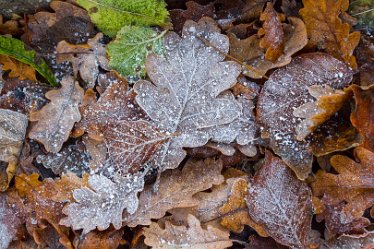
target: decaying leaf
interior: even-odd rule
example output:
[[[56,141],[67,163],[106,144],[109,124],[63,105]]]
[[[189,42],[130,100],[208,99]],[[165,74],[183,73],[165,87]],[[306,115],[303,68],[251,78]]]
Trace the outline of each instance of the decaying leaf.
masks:
[[[0,64],[2,64],[2,70],[5,71],[10,70],[9,77],[17,77],[21,80],[30,79],[28,80],[36,81],[35,69],[25,64],[18,61],[7,56],[0,55]]]
[[[358,162],[355,161],[343,155],[335,155],[331,157],[330,162],[338,174],[329,173],[323,170],[319,170],[316,175],[316,181],[312,183],[312,187],[314,196],[321,198],[324,204],[329,205],[336,206],[340,203],[344,202],[345,204],[340,213],[340,219],[341,224],[347,224],[351,222],[356,218],[359,218],[363,215],[364,211],[374,205],[374,153],[362,147],[358,147],[354,150]]]
[[[27,116],[20,113],[9,110],[4,109],[0,109],[0,172],[0,191],[5,191],[8,187],[9,183],[13,177],[16,171],[16,167],[25,137],[26,131],[28,125],[28,121]]]
[[[374,248],[374,234],[372,233],[368,233],[368,234],[361,236],[347,236],[343,235],[337,239],[329,240],[331,241],[327,241],[319,248],[322,249],[370,249]]]
[[[114,228],[118,230],[122,225],[122,215],[125,209],[132,216],[137,210],[139,201],[137,196],[138,192],[142,191],[144,184],[144,177],[135,174],[133,175],[123,176],[115,175],[112,180],[102,175],[94,174],[89,177],[88,182],[89,187],[84,187],[79,189],[75,189],[73,195],[76,202],[73,202],[64,207],[63,212],[69,217],[63,218],[60,222],[61,225],[70,226],[75,230],[83,229],[83,235],[96,228],[101,231],[109,228],[110,224],[113,224]]]
[[[263,26],[258,32],[259,35],[263,35],[260,41],[259,46],[266,49],[265,58],[267,60],[274,62],[282,55],[284,48],[284,33],[283,28],[281,22],[281,18],[278,13],[274,9],[272,3],[268,2],[265,9],[261,15],[260,18],[261,21],[264,21]]]
[[[165,224],[165,229],[163,229],[156,223],[151,223],[149,228],[144,228],[145,243],[155,249],[168,248],[182,248],[184,247],[200,249],[223,249],[231,246],[232,242],[229,238],[229,232],[220,230],[209,225],[206,230],[202,228],[198,219],[192,215],[188,215],[188,226],[176,226],[167,221]]]
[[[1,14],[0,17],[0,34],[9,34],[13,36],[14,36],[18,35],[22,33],[22,29],[19,25],[19,22],[16,20],[8,20],[4,22],[4,18]]]
[[[124,232],[123,230],[109,230],[104,232],[96,231],[91,231],[90,233],[86,234],[82,240],[79,244],[77,248],[82,249],[98,249],[102,248],[109,249],[116,249],[120,246]]]
[[[295,109],[307,103],[314,101],[312,96],[308,93],[308,88],[314,85],[325,86],[329,86],[334,89],[338,89],[348,85],[352,78],[352,71],[345,64],[326,54],[322,53],[311,53],[302,55],[294,59],[292,63],[283,68],[276,70],[265,84],[261,91],[257,107],[257,113],[259,121],[265,126],[270,135],[270,144],[275,153],[281,156],[284,161],[294,170],[299,179],[305,179],[310,173],[313,159],[311,149],[308,141],[303,140],[301,141],[297,140],[297,127],[306,119],[300,118],[295,116]]]
[[[198,204],[198,199],[194,198],[193,195],[204,190],[208,189],[214,185],[217,185],[223,182],[223,176],[221,175],[222,165],[222,161],[216,161],[213,159],[207,159],[204,161],[199,161],[192,159],[190,159],[181,171],[177,169],[165,172],[161,175],[158,190],[156,193],[151,185],[146,186],[144,190],[139,197],[139,208],[134,214],[126,214],[124,217],[124,221],[127,226],[132,227],[139,225],[147,225],[151,224],[151,219],[158,219],[164,216],[167,211],[174,208],[191,207]]]
[[[48,152],[57,153],[61,148],[63,144],[68,138],[71,130],[76,122],[80,120],[81,116],[79,112],[79,104],[82,102],[84,90],[80,87],[78,82],[74,81],[74,78],[70,76],[65,76],[61,82],[62,88],[56,90],[52,90],[46,93],[46,96],[51,102],[44,106],[41,110],[30,114],[30,121],[38,121],[37,125],[33,126],[29,134],[29,137],[42,143]]]
[[[283,23],[283,31],[285,35],[284,40],[284,45],[283,54],[274,62],[265,59],[265,50],[260,47],[260,39],[257,35],[253,35],[246,39],[240,40],[233,34],[229,34],[230,40],[230,55],[249,65],[247,67],[243,67],[243,73],[252,78],[262,78],[268,70],[286,65],[291,62],[291,56],[303,48],[308,42],[306,29],[305,25],[301,19],[293,17],[288,17],[289,24]]]
[[[140,107],[144,110],[159,129],[167,134],[175,134],[156,153],[148,164],[161,171],[176,168],[186,155],[182,147],[198,147],[207,143],[212,136],[218,142],[233,142],[239,134],[237,129],[231,132],[232,137],[227,137],[225,132],[219,133],[220,126],[228,131],[227,125],[239,118],[241,114],[241,106],[229,92],[223,97],[216,97],[223,91],[233,86],[240,71],[240,66],[234,62],[228,61],[222,62],[225,56],[207,45],[198,37],[203,37],[221,51],[227,52],[229,45],[228,38],[221,34],[210,18],[203,18],[197,23],[188,20],[184,26],[182,38],[172,31],[165,36],[165,58],[152,54],[148,56],[146,63],[146,70],[153,83],[148,81],[139,81],[134,85],[134,89],[137,94],[136,100]]]
[[[77,3],[87,10],[92,20],[103,33],[112,37],[124,26],[129,25],[145,26],[160,25],[164,25],[167,23],[168,13],[165,2],[162,0],[149,0],[145,1],[129,0],[77,0]]]
[[[103,37],[103,33],[99,33],[93,38],[88,40],[87,44],[77,45],[69,44],[68,42],[64,41],[59,42],[56,49],[57,54],[56,56],[58,64],[64,61],[68,61],[72,63],[74,74],[77,78],[78,72],[83,80],[88,83],[88,87],[94,87],[96,81],[99,74],[99,67],[103,69],[108,70],[109,68],[108,64],[108,60],[106,57],[106,50],[104,45],[100,41]]]
[[[249,195],[247,199],[247,203],[250,217],[258,224],[264,227],[266,233],[279,243],[295,248],[306,248],[309,243],[309,236],[311,231],[312,209],[312,204],[311,200],[312,196],[310,188],[304,183],[297,179],[293,173],[282,160],[278,158],[268,151],[265,151],[265,163],[249,183]]]
[[[356,31],[350,34],[350,25],[347,23],[343,23],[339,16],[341,13],[345,13],[349,6],[349,0],[303,0],[304,8],[299,11],[305,23],[307,28],[310,46],[319,48],[324,50],[335,57],[347,63],[350,67],[355,68],[357,67],[356,59],[352,54],[360,39],[360,32]]]
[[[143,77],[146,75],[144,63],[147,55],[151,53],[158,54],[162,54],[164,49],[163,42],[163,36],[165,35],[166,31],[159,33],[148,27],[128,26],[124,26],[117,34],[115,40],[108,44],[107,52],[110,59],[109,64],[110,68],[117,71],[122,75],[136,78]]]
[[[359,132],[364,138],[364,142],[363,146],[368,149],[374,152],[374,85],[366,89],[361,88],[356,85],[352,85],[349,89],[353,92],[355,101],[355,106],[351,114],[350,118],[353,125]]]

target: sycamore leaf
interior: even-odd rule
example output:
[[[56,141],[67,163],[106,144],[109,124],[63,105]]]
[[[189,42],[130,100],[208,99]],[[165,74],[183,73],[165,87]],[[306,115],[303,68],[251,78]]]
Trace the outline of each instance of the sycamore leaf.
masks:
[[[355,161],[343,155],[335,155],[331,157],[330,162],[332,166],[338,173],[338,174],[329,173],[323,170],[319,170],[316,175],[316,181],[312,183],[312,187],[314,196],[321,198],[324,204],[335,206],[343,202],[345,203],[340,213],[340,219],[341,224],[347,224],[351,222],[356,218],[360,218],[366,209],[374,205],[374,153],[362,147],[357,147],[354,151],[358,162]]]
[[[81,117],[78,106],[82,101],[84,90],[80,87],[78,82],[74,81],[74,78],[70,76],[65,76],[61,82],[62,87],[57,90],[52,90],[46,93],[46,97],[52,101],[46,105],[39,111],[30,113],[30,121],[38,121],[37,125],[33,126],[29,134],[29,137],[43,143],[43,144],[48,152],[57,153],[61,148],[64,142],[68,139],[70,132],[74,125],[74,123],[79,121]]]
[[[309,243],[309,235],[311,231],[312,211],[312,203],[311,201],[312,195],[308,185],[300,181],[296,177],[283,161],[275,156],[270,152],[266,150],[265,157],[265,161],[262,167],[256,174],[249,184],[249,195],[247,199],[247,203],[250,217],[258,224],[262,225],[269,236],[270,236],[279,243],[295,248],[306,248]]]
[[[30,79],[28,80],[36,81],[35,69],[34,69],[26,64],[20,62],[8,56],[0,55],[0,64],[3,64],[2,70],[4,71],[11,70],[9,74],[9,77],[13,77],[11,78],[17,77],[21,80]]]
[[[266,48],[265,59],[274,62],[282,55],[284,48],[284,33],[283,28],[281,22],[281,18],[277,12],[273,9],[273,4],[269,2],[260,17],[260,21],[264,21],[263,26],[258,32],[259,35],[265,35],[261,39],[259,45],[262,48]]]
[[[224,97],[217,97],[221,92],[233,86],[240,71],[240,67],[237,63],[230,61],[223,62],[225,55],[208,46],[199,38],[202,37],[219,50],[227,53],[229,46],[228,38],[220,33],[218,28],[210,18],[203,18],[197,23],[188,20],[184,26],[182,38],[172,31],[165,36],[165,57],[152,54],[148,56],[146,63],[146,70],[152,82],[143,80],[139,81],[134,85],[134,89],[137,94],[136,100],[140,107],[144,110],[159,129],[167,134],[175,134],[156,153],[148,165],[161,171],[168,169],[176,168],[186,155],[182,147],[198,147],[204,145],[214,136],[216,142],[233,142],[238,135],[238,130],[229,133],[234,136],[227,138],[226,132],[219,133],[220,128],[228,130],[226,126],[240,117],[242,109],[231,93],[227,93]]]
[[[144,63],[147,55],[151,53],[158,54],[162,54],[164,47],[162,39],[166,31],[159,33],[148,27],[128,26],[124,26],[117,34],[115,40],[108,44],[107,48],[107,52],[110,59],[109,64],[110,68],[117,71],[124,76],[137,77],[144,77],[146,72],[145,73]]]
[[[58,84],[53,74],[44,60],[36,57],[35,51],[30,50],[26,50],[22,41],[12,38],[7,37],[0,35],[0,55],[6,55],[15,59],[30,66],[40,73],[52,86],[57,86]]]
[[[357,67],[356,58],[352,55],[353,51],[358,44],[360,39],[360,32],[356,31],[350,34],[350,25],[347,23],[343,23],[339,16],[341,13],[345,13],[349,6],[349,0],[303,0],[304,8],[299,11],[305,23],[307,28],[309,38],[309,45],[324,50],[335,57],[347,63],[350,67],[355,68]]]
[[[374,233],[370,233],[360,236],[354,236],[344,235],[336,239],[334,239],[327,241],[322,245],[321,245],[320,249],[372,249],[374,245]]]
[[[151,223],[149,228],[144,228],[145,243],[155,249],[168,248],[182,248],[184,247],[200,249],[221,249],[230,247],[233,243],[229,238],[229,232],[220,230],[209,225],[206,230],[202,228],[198,219],[192,215],[188,215],[188,226],[176,226],[167,221],[165,224],[165,229],[163,229],[156,223]]]
[[[84,187],[80,189],[75,189],[73,194],[75,201],[64,207],[63,212],[68,217],[61,219],[60,224],[63,225],[72,227],[73,230],[83,229],[83,234],[85,234],[97,227],[99,231],[106,230],[112,224],[117,231],[122,225],[122,214],[126,208],[129,214],[134,214],[138,207],[138,200],[137,193],[143,189],[144,183],[144,178],[135,174],[123,177],[118,175],[114,176],[112,180],[102,175],[94,174],[89,177],[88,182],[89,187]]]
[[[189,207],[197,205],[198,201],[193,195],[204,190],[209,189],[213,185],[217,185],[223,182],[223,176],[221,175],[222,165],[222,161],[216,161],[212,159],[207,159],[204,161],[199,161],[191,159],[186,164],[182,170],[176,169],[165,172],[161,175],[158,190],[156,193],[151,185],[146,186],[144,190],[139,197],[139,208],[135,213],[124,215],[124,221],[128,227],[133,227],[140,225],[147,225],[151,224],[151,219],[158,219],[164,216],[167,211],[174,208]]]
[[[168,15],[165,2],[161,0],[88,0],[77,0],[77,3],[87,10],[92,20],[103,33],[112,37],[124,26],[129,25],[143,26],[164,25],[167,23]]]
[[[311,53],[302,55],[294,59],[292,63],[283,68],[276,70],[265,84],[261,91],[257,107],[258,120],[265,126],[270,134],[270,144],[275,153],[281,156],[284,161],[294,170],[299,179],[305,179],[311,171],[312,162],[313,158],[309,142],[304,140],[297,140],[297,128],[306,119],[295,116],[293,110],[307,103],[315,101],[308,91],[308,88],[314,85],[324,86],[325,85],[338,89],[348,85],[352,78],[352,71],[343,63],[329,55],[322,53]]]
[[[9,110],[4,109],[0,109],[0,159],[3,163],[0,167],[0,191],[5,191],[8,187],[8,185],[15,173],[19,155],[20,155],[25,137],[28,124],[28,120],[26,116],[20,113]]]
[[[80,45],[82,44],[75,45],[67,43],[69,42],[63,41],[59,42],[56,49],[57,54],[56,56],[58,64],[64,61],[70,61],[72,64],[75,77],[77,78],[78,72],[83,80],[88,83],[89,87],[94,87],[96,81],[99,74],[99,67],[108,70],[108,60],[106,57],[106,50],[104,45],[100,41],[103,37],[103,33],[99,33],[93,38],[88,40],[86,44]]]

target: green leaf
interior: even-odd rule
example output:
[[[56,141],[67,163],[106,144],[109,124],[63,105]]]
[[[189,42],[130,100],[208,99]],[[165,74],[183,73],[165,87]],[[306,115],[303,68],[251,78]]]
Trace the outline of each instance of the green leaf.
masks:
[[[26,50],[23,42],[17,39],[7,37],[0,35],[0,54],[9,56],[34,68],[41,75],[53,86],[59,86],[53,74],[46,63],[42,58],[36,58],[36,53],[32,50]]]
[[[168,20],[168,12],[164,0],[77,0],[77,3],[87,10],[92,20],[102,32],[109,36],[113,37],[122,27],[126,25],[149,26],[157,25],[161,26],[166,24]]]
[[[123,76],[135,77],[136,76],[141,77],[145,76],[145,60],[148,54],[151,53],[162,54],[164,49],[163,41],[163,37],[166,31],[159,34],[151,28],[134,26],[124,26],[117,34],[116,39],[107,45],[107,52],[110,58],[109,66],[113,69],[117,71]]]

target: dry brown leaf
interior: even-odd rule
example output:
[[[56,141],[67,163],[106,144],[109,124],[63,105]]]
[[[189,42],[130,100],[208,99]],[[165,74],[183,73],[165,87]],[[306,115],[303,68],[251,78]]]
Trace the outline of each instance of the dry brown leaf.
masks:
[[[222,163],[220,160],[209,159],[197,161],[199,160],[190,159],[181,171],[177,169],[166,172],[161,175],[158,190],[156,193],[151,185],[146,186],[139,197],[139,209],[133,214],[126,214],[124,217],[124,221],[127,226],[134,227],[138,225],[147,225],[151,224],[151,219],[158,219],[164,216],[167,211],[174,208],[191,207],[198,204],[198,200],[192,195],[210,188],[223,182],[223,176],[221,175]]]
[[[339,16],[347,10],[349,6],[349,0],[303,0],[304,8],[299,11],[305,23],[307,28],[310,46],[319,48],[324,50],[335,57],[347,63],[351,68],[357,68],[356,58],[352,55],[355,48],[358,44],[360,39],[360,32],[356,31],[350,34],[350,25],[347,23],[343,23]]]
[[[19,27],[19,22],[16,20],[8,20],[4,22],[4,18],[1,14],[0,17],[0,34],[4,34],[2,35],[9,34],[15,36],[19,35],[23,32],[22,31],[21,27]]]
[[[181,248],[183,247],[201,249],[223,249],[231,246],[232,242],[229,238],[229,232],[220,230],[209,225],[206,230],[202,228],[198,219],[192,215],[188,215],[187,222],[188,220],[188,226],[176,226],[167,221],[165,224],[165,229],[163,229],[156,223],[151,223],[149,228],[144,228],[145,243],[155,249],[170,248]]]
[[[297,128],[305,119],[297,117],[293,114],[295,109],[307,103],[315,101],[308,91],[309,87],[314,85],[323,86],[327,85],[335,89],[343,88],[349,84],[352,78],[352,71],[342,62],[325,53],[311,53],[304,54],[294,59],[292,63],[283,68],[276,70],[265,83],[260,94],[257,106],[257,118],[265,127],[269,133],[270,141],[270,145],[276,154],[280,155],[285,162],[294,170],[299,179],[306,179],[311,171],[313,156],[308,140],[299,141],[297,138]]]
[[[333,239],[325,242],[320,248],[321,249],[373,249],[374,247],[374,233],[368,233],[368,234],[361,236],[350,236],[344,235],[336,239]]]
[[[82,238],[77,247],[77,249],[117,249],[120,245],[122,241],[122,237],[124,233],[123,229],[119,230],[114,230],[110,229],[102,232],[98,231],[93,231],[87,234]]]
[[[275,156],[270,151],[265,151],[265,163],[249,183],[249,195],[247,199],[247,203],[250,217],[258,224],[262,226],[268,235],[275,239],[278,243],[295,248],[306,248],[309,244],[309,237],[311,232],[312,210],[312,203],[311,201],[312,195],[308,185],[300,181],[296,177],[283,161]]]
[[[17,77],[21,80],[25,80],[28,79],[34,81],[36,81],[35,69],[32,68],[32,67],[12,58],[4,55],[0,55],[0,64],[3,64],[2,70],[4,71],[11,70],[9,74],[9,77],[13,78]]]
[[[106,50],[104,45],[100,42],[103,37],[103,33],[99,33],[93,38],[88,40],[86,44],[82,44],[77,45],[71,44],[65,41],[59,42],[56,49],[57,54],[56,55],[57,62],[60,63],[64,61],[68,61],[72,63],[74,73],[75,77],[78,77],[78,71],[81,77],[88,85],[88,87],[94,87],[99,74],[99,67],[106,70],[110,70],[108,64],[109,62],[106,56]]]
[[[260,48],[266,49],[265,58],[267,60],[274,62],[283,54],[284,46],[284,33],[281,21],[283,20],[280,15],[275,11],[271,2],[268,2],[265,9],[260,16],[260,20],[264,22],[262,28],[258,30],[258,35],[263,36],[261,39],[259,44]]]
[[[319,170],[316,175],[316,181],[312,183],[313,194],[321,199],[325,205],[336,206],[344,201],[345,204],[340,212],[340,216],[339,219],[342,225],[344,224],[348,224],[357,218],[359,218],[363,215],[364,211],[374,205],[374,153],[362,147],[358,147],[354,150],[358,163],[345,156],[341,155],[333,155],[330,160],[331,164],[338,173],[338,174],[329,173],[323,170]]]
[[[4,109],[0,109],[0,164],[0,191],[5,191],[8,187],[8,186],[16,171],[16,167],[25,137],[28,124],[28,120],[26,116],[20,113],[9,110]]]
[[[63,144],[68,138],[75,123],[79,121],[81,118],[79,111],[79,106],[82,101],[84,92],[77,81],[74,81],[74,78],[70,76],[65,76],[61,82],[62,87],[57,90],[52,90],[46,93],[46,98],[52,101],[46,105],[39,111],[30,113],[30,121],[38,121],[36,125],[33,126],[29,134],[29,137],[42,143],[48,152],[57,153],[61,148]]]

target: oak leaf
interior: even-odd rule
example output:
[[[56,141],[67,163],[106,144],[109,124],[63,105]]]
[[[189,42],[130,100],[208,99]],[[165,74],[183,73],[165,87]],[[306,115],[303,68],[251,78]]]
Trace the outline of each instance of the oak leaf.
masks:
[[[311,203],[312,194],[307,184],[300,181],[287,166],[283,161],[275,156],[270,152],[266,150],[264,165],[255,175],[248,185],[249,191],[247,202],[250,217],[258,224],[264,227],[265,232],[279,243],[294,248],[306,248],[309,243],[309,236],[311,232],[312,210],[312,201]]]
[[[36,81],[36,79],[35,70],[31,67],[12,58],[7,56],[0,55],[0,64],[3,64],[2,70],[5,71],[10,70],[9,77],[13,77],[11,78],[17,77],[21,80],[30,79],[28,80]]]
[[[202,228],[198,219],[192,215],[188,215],[188,226],[176,226],[168,222],[165,223],[165,229],[163,229],[156,223],[151,223],[149,228],[144,228],[145,243],[155,249],[168,248],[179,248],[184,247],[200,249],[221,249],[230,247],[233,243],[229,238],[229,232],[220,230],[209,225],[206,230]]]
[[[356,59],[352,54],[360,39],[360,32],[356,31],[350,34],[350,25],[347,23],[343,23],[339,16],[340,14],[345,13],[349,6],[349,0],[303,0],[304,8],[299,11],[305,23],[308,31],[309,43],[310,46],[319,48],[324,50],[335,57],[347,63],[350,67],[355,68],[357,67]]]
[[[19,25],[19,22],[16,20],[8,20],[4,22],[4,18],[1,14],[0,17],[0,34],[9,34],[13,36],[16,36],[21,34],[22,33],[22,29]]]
[[[316,175],[316,181],[312,183],[313,194],[321,199],[325,205],[337,206],[340,203],[344,202],[345,204],[340,213],[340,221],[343,225],[352,222],[355,218],[359,218],[363,215],[364,211],[374,205],[374,163],[374,153],[362,147],[357,147],[354,151],[357,159],[359,163],[343,155],[333,155],[329,161],[338,174],[329,173],[323,170],[319,170]]]
[[[308,141],[304,140],[299,141],[297,138],[297,127],[306,120],[295,116],[294,109],[306,104],[314,101],[308,90],[312,85],[325,86],[329,86],[335,89],[339,89],[348,85],[352,78],[352,71],[343,63],[329,55],[322,53],[311,53],[302,55],[294,59],[292,63],[283,68],[276,70],[265,84],[261,91],[257,107],[257,116],[259,120],[265,127],[269,133],[270,145],[276,154],[280,155],[285,162],[294,170],[299,179],[305,179],[311,171],[313,157],[311,149]]]
[[[348,249],[372,249],[374,246],[374,234],[372,233],[368,233],[368,234],[361,236],[354,236],[344,235],[336,239],[334,239],[327,241],[322,245],[321,245],[320,249],[343,249],[341,248]]]
[[[108,64],[108,60],[106,56],[106,51],[105,47],[100,41],[103,37],[103,33],[99,33],[93,38],[88,40],[86,44],[80,44],[76,45],[67,43],[69,42],[63,41],[59,42],[56,48],[56,57],[58,64],[64,61],[68,61],[72,63],[74,74],[77,78],[78,72],[83,80],[88,83],[88,86],[93,87],[96,81],[99,74],[99,67],[103,69],[108,70],[109,68]]]
[[[96,231],[92,231],[84,236],[84,238],[80,242],[77,248],[80,249],[96,249],[100,248],[111,249],[116,249],[120,246],[124,232],[123,230],[115,230],[109,229],[111,230],[103,231],[104,232]]]
[[[152,185],[147,185],[139,197],[139,208],[134,214],[126,214],[124,217],[124,221],[127,226],[132,227],[139,225],[147,225],[151,224],[151,219],[159,219],[164,216],[167,211],[171,209],[185,207],[191,207],[198,204],[198,199],[192,196],[197,193],[208,189],[223,182],[223,176],[221,175],[222,163],[220,160],[208,159],[201,161],[190,159],[181,171],[177,169],[165,172],[161,175],[157,193],[155,192]]]
[[[63,144],[68,138],[71,130],[76,122],[80,120],[81,116],[79,112],[79,106],[82,101],[84,90],[80,87],[78,82],[74,81],[74,78],[70,76],[65,76],[61,82],[62,87],[57,90],[52,90],[46,93],[46,98],[52,101],[46,105],[39,111],[30,113],[30,121],[37,121],[37,125],[33,126],[29,134],[29,137],[42,143],[48,152],[57,153],[61,148]]]

